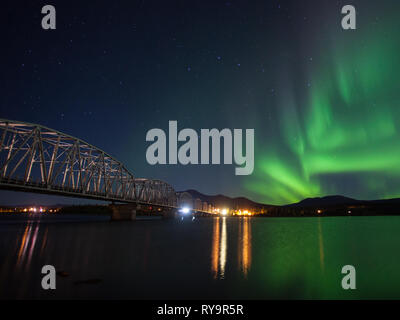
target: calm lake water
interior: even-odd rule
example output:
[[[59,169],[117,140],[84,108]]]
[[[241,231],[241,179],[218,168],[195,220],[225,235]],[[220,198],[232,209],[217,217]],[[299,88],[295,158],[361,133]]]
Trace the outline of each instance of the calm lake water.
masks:
[[[382,217],[270,218],[211,218],[160,220],[125,222],[73,222],[51,223],[31,221],[14,223],[9,221],[0,221],[0,298],[93,299],[197,299],[227,298],[232,299],[321,299],[400,298],[400,217]],[[65,273],[57,276],[57,290],[41,290],[41,267],[47,264],[54,265],[57,270]],[[341,287],[341,267],[349,264],[355,266],[357,273],[357,289],[344,291]]]

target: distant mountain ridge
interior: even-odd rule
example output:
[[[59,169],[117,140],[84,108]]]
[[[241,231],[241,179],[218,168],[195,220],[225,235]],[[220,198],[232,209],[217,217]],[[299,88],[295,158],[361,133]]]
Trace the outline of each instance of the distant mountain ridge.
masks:
[[[217,207],[241,208],[262,207],[268,208],[275,207],[328,207],[341,206],[364,205],[389,205],[400,204],[400,198],[373,200],[361,200],[339,195],[334,195],[321,197],[307,198],[295,203],[284,205],[275,205],[259,203],[251,200],[245,197],[229,197],[221,194],[215,195],[207,195],[192,189],[180,192],[187,192],[195,199],[199,199],[208,203],[210,203]]]
[[[373,200],[361,200],[339,195],[333,195],[321,197],[307,198],[295,203],[284,205],[274,205],[261,203],[253,201],[245,197],[231,197],[219,194],[217,195],[207,195],[193,189],[178,192],[180,193],[187,192],[195,199],[199,199],[202,201],[220,208],[225,207],[234,209],[269,208],[318,208],[323,208],[345,206],[356,206],[354,205],[363,206],[400,206],[400,198]],[[74,206],[74,204],[57,203],[55,204],[23,204],[5,205],[2,207],[13,207],[17,208],[24,207],[37,207],[39,206],[51,208],[56,208]],[[97,203],[99,204],[91,204],[94,206],[100,206],[104,204]],[[91,205],[89,204],[75,204],[76,206],[85,205]]]
[[[287,207],[312,207],[323,206],[328,207],[332,206],[349,205],[389,205],[400,204],[400,198],[385,199],[375,200],[360,200],[339,195],[333,195],[331,196],[319,197],[311,198],[307,198],[299,202],[287,205]]]
[[[217,195],[206,195],[190,188],[189,190],[182,191],[180,192],[185,192],[190,194],[194,199],[199,199],[204,202],[204,201],[217,207],[239,208],[243,208],[266,207],[273,207],[273,205],[258,203],[248,199],[244,197],[234,197],[234,198],[219,194]]]
[[[331,196],[319,197],[311,198],[307,198],[300,201],[299,202],[287,205],[287,206],[296,207],[307,207],[324,206],[345,205],[352,205],[359,204],[363,201],[343,196],[337,195],[333,195]]]

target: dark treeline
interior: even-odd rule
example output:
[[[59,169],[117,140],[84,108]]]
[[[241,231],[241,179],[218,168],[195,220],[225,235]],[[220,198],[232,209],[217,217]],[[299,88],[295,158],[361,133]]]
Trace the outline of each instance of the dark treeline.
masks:
[[[304,217],[327,216],[367,216],[400,215],[400,205],[380,204],[373,203],[375,204],[361,205],[348,205],[350,206],[343,205],[339,206],[319,207],[311,206],[313,207],[299,207],[279,206],[268,208],[265,214],[260,214],[256,216],[275,217]]]
[[[65,214],[90,214],[107,215],[111,215],[112,211],[110,207],[105,205],[75,205],[71,206],[67,206],[61,207],[61,208],[58,213]]]
[[[274,206],[264,207],[263,210],[256,210],[254,216],[265,217],[296,217],[341,216],[373,216],[396,215],[400,215],[400,203],[373,202],[369,203],[364,203],[347,205],[315,206]],[[61,207],[58,213],[65,214],[87,214],[110,215],[112,214],[112,209],[107,205],[76,205]],[[153,207],[143,207],[142,210],[137,210],[137,215],[162,215],[162,209]],[[210,216],[210,214],[202,214],[205,216]],[[196,215],[201,216],[201,214]]]
[[[106,205],[73,205],[71,206],[67,206],[61,207],[58,213],[63,214],[89,214],[108,215],[112,215],[112,210],[110,206]],[[137,210],[137,215],[162,215],[162,209],[158,207],[143,207],[139,210]]]

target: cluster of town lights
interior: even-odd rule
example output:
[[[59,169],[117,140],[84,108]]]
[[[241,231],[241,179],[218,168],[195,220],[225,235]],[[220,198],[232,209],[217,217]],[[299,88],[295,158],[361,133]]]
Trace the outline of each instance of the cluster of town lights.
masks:
[[[35,207],[30,207],[28,208],[24,208],[22,211],[22,212],[27,213],[27,212],[32,213],[42,213],[51,212],[49,213],[57,212],[57,210],[55,209],[48,209],[40,207],[39,208]]]
[[[248,210],[238,210],[235,214],[235,215],[242,216],[251,216],[254,214]]]
[[[227,208],[215,208],[212,213],[216,215],[225,216],[231,215],[236,216],[250,216],[254,215],[254,213],[248,210],[240,210],[242,209],[236,210],[231,210]],[[185,206],[185,207],[180,208],[179,212],[183,215],[187,215],[192,212],[192,209],[189,207]]]
[[[39,214],[56,213],[60,211],[60,208],[52,208],[37,206],[38,207],[31,206],[33,207],[0,207],[0,213],[13,213],[18,214],[22,213],[31,214]]]
[[[252,216],[254,213],[248,210],[243,210],[241,209],[232,211],[226,208],[221,209],[217,208],[213,210],[215,214],[219,214],[223,216],[226,216],[231,212],[232,215],[235,216]]]

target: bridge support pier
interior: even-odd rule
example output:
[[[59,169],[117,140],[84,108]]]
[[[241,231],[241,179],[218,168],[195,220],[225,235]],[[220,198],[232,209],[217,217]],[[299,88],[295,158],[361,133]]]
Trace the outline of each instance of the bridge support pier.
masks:
[[[177,213],[177,209],[170,209],[164,208],[163,213],[163,218],[166,219],[171,219],[176,217]]]
[[[111,203],[110,207],[112,210],[111,220],[113,221],[134,220],[136,219],[136,204],[120,204],[116,205]]]

